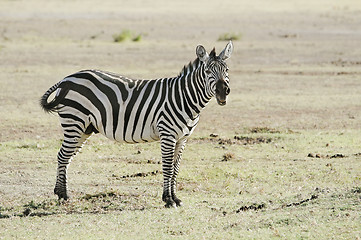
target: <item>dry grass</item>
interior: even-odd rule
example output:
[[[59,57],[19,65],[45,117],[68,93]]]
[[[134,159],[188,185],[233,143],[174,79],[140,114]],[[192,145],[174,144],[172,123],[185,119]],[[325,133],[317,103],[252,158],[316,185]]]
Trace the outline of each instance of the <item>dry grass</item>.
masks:
[[[287,239],[360,239],[361,131],[361,95],[359,63],[359,3],[349,0],[340,7],[338,2],[320,1],[300,6],[297,2],[278,1],[270,3],[233,1],[223,2],[196,2],[205,11],[200,13],[186,4],[171,8],[162,0],[157,0],[159,8],[136,1],[121,8],[115,3],[93,1],[95,9],[81,2],[67,3],[63,6],[38,0],[31,3],[24,1],[7,1],[0,11],[2,19],[0,62],[0,165],[0,239],[67,239],[71,238],[90,239],[132,238],[137,239]],[[186,148],[180,171],[178,187],[179,195],[185,205],[177,209],[165,209],[161,200],[162,181],[159,144],[121,145],[97,135],[93,136],[69,167],[69,189],[72,197],[69,202],[59,203],[52,192],[55,183],[56,157],[62,138],[57,117],[43,113],[38,104],[39,98],[50,86],[65,76],[81,69],[98,68],[138,78],[152,78],[177,75],[184,65],[195,58],[195,46],[201,42],[208,50],[216,45],[217,52],[224,47],[224,42],[217,42],[217,37],[228,30],[223,26],[237,27],[243,34],[242,40],[235,43],[235,51],[229,62],[231,83],[231,93],[226,107],[219,107],[213,100],[202,113],[200,123]],[[136,32],[148,32],[147,39],[136,44],[127,41],[116,45],[108,38],[120,29],[132,29]],[[298,37],[279,37],[294,34]],[[214,21],[215,11],[219,17]]]

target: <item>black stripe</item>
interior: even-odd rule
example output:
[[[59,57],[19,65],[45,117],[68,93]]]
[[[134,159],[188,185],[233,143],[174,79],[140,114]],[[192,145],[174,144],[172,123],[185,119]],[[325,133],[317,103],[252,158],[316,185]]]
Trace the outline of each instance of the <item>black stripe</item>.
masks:
[[[187,95],[186,92],[186,85],[185,87],[186,81],[185,76],[183,76],[180,82],[181,82],[181,92],[183,97],[182,98],[182,99],[184,103],[184,110],[186,113],[188,117],[192,119],[193,117],[191,111],[188,106],[187,101],[188,100],[184,97]]]
[[[126,107],[124,116],[123,135],[123,139],[126,143],[127,142],[125,138],[131,114],[135,104],[138,99],[143,88],[147,81],[142,81],[140,80],[136,82],[137,87],[133,89],[131,98],[128,103]]]
[[[166,105],[165,103],[165,110],[169,115],[172,119],[174,121],[169,121],[170,124],[172,124],[172,123],[178,127],[178,129],[182,130],[182,128],[179,124],[178,122],[173,115],[170,110],[167,103]],[[174,126],[169,126],[169,127],[174,129]],[[178,113],[176,111],[176,113],[178,117]]]
[[[103,104],[92,90],[87,87],[83,85],[78,84],[70,81],[68,81],[71,90],[77,92],[87,98],[98,110],[101,116],[102,126],[104,127],[104,131],[106,134],[106,120],[107,122],[106,115],[106,110]],[[88,74],[87,74],[85,75],[90,75]]]
[[[149,96],[152,89],[154,85],[155,81],[149,81],[144,92],[142,96],[141,102],[139,103],[138,107],[134,121],[134,126],[132,132],[132,138],[134,142],[134,134],[136,130],[140,115],[144,107],[145,108],[149,108],[149,106],[145,106],[145,103]]]
[[[186,121],[182,115],[181,112],[176,109],[174,101],[172,99],[172,94],[170,91],[168,94],[168,98],[170,106],[169,106],[173,111],[177,117],[183,124],[187,125]],[[175,89],[173,85],[173,91],[178,92],[178,89]],[[169,112],[169,115],[172,115],[170,111],[169,110],[169,109],[165,111]],[[174,119],[174,122],[177,123],[178,121]],[[177,103],[177,98],[176,101]]]
[[[68,154],[73,154],[74,152],[74,150],[72,150],[68,151],[63,148],[62,147],[61,151]]]
[[[125,84],[121,82],[122,81],[125,81],[129,88],[133,88],[138,80],[131,79],[111,72],[96,70],[92,70],[92,72],[103,74],[106,74],[110,76],[109,81],[113,82],[114,81],[115,83],[120,80],[121,80],[120,82],[123,84]]]
[[[166,98],[168,86],[168,83],[165,78],[162,82],[163,82],[162,88],[160,90],[161,97],[155,110],[155,113],[158,113],[159,111],[159,110],[164,103],[165,98]],[[157,114],[154,114],[153,118],[151,122],[154,122],[155,118]],[[160,113],[159,118],[161,115]]]
[[[167,122],[162,121],[163,124],[165,124],[163,125],[169,129],[167,131],[169,132],[173,130],[175,134],[176,132],[174,130],[174,127],[168,125],[173,123],[171,121],[170,119],[169,119],[167,115],[163,112],[161,115],[165,120]],[[170,135],[173,137],[174,137],[174,134]],[[169,134],[171,134],[170,132]]]
[[[194,91],[193,80],[194,82],[194,74],[193,69],[194,68],[190,67],[190,71],[186,79],[186,80],[188,84],[188,88],[190,95],[191,98],[193,103],[197,103],[196,93]]]
[[[90,81],[102,92],[108,97],[110,103],[112,108],[113,124],[113,138],[115,138],[115,133],[118,125],[118,121],[120,105],[119,105],[117,96],[113,89],[110,87],[106,85],[101,83],[98,79],[91,74],[86,72],[81,72],[72,75],[69,77],[81,78],[86,79]],[[101,111],[102,118],[102,122],[104,127],[105,134],[106,132],[106,111],[103,105],[103,108],[104,112]]]
[[[174,94],[177,106],[178,106],[179,111],[182,111],[182,105],[181,101],[182,101],[180,92],[182,91],[181,86],[180,88],[181,84],[179,80],[178,80],[174,86]]]
[[[205,97],[204,99],[203,94],[204,88],[202,88],[201,80],[201,76],[200,76],[199,72],[194,74],[194,87],[195,91],[197,94],[198,104],[203,108],[205,107],[204,102],[206,102]]]
[[[69,144],[72,145],[75,143],[73,141],[69,141],[65,139],[64,138],[63,143]],[[61,147],[72,148],[76,148],[76,146],[70,146],[64,145]]]
[[[79,134],[75,135],[70,135],[66,133],[64,133],[64,137],[67,138],[71,138],[69,139],[81,137],[80,136]],[[71,143],[74,144],[74,143],[75,142]]]
[[[81,131],[82,132],[85,130],[83,129],[77,124],[66,124],[62,123],[61,126],[64,128],[68,128],[75,127]]]
[[[75,121],[82,123],[85,129],[85,122],[80,118],[76,116],[71,114],[67,114],[59,113],[59,117],[62,118],[69,118]]]
[[[192,102],[189,96],[184,92],[183,91],[183,96],[186,100],[185,107],[185,109],[187,113],[189,118],[193,120],[195,119],[195,118],[191,112],[190,108],[194,110],[198,115],[199,111],[196,107]]]
[[[204,103],[207,102],[208,102],[204,96],[203,95],[201,89],[197,89],[196,91],[197,91],[198,103],[202,109],[203,108],[205,107]]]
[[[64,129],[64,132],[69,133],[76,133],[80,135],[82,132],[83,131],[79,132],[78,130],[66,129]]]
[[[101,71],[93,71],[93,73],[94,73],[106,81],[108,81],[115,84],[118,88],[121,94],[123,102],[125,102],[127,99],[129,94],[127,89],[126,88],[124,83],[118,80],[119,79],[126,81],[130,89],[131,88],[134,86],[134,81],[130,81],[130,80],[124,77],[110,73]],[[113,77],[116,77],[114,78],[109,77],[109,75]]]
[[[84,107],[79,103],[70,99],[66,99],[66,98],[62,100],[61,103],[62,104],[66,106],[69,106],[76,109],[81,112],[85,115],[88,116],[92,116],[95,121],[95,124],[98,126],[97,120],[94,114]],[[85,128],[89,126],[85,126],[85,122],[81,119],[73,115],[73,117],[69,117],[67,118],[71,118],[77,121],[81,121],[83,123],[84,127]]]
[[[58,162],[62,163],[62,161],[59,161],[59,160],[68,159],[72,156],[67,157],[67,155],[60,152],[59,151],[58,156]]]
[[[141,126],[142,127],[141,136],[142,138],[144,131],[145,125],[151,110],[152,110],[153,107],[159,94],[161,83],[162,85],[161,81],[154,81],[155,87],[152,98],[147,107],[146,111],[144,115],[143,122]]]

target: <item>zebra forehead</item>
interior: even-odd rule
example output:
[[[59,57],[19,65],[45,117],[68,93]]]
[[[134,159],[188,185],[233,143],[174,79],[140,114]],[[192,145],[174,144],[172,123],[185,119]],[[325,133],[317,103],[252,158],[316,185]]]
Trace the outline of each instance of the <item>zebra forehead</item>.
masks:
[[[216,68],[218,70],[224,71],[228,69],[228,68],[227,64],[218,57],[214,58],[216,59],[212,59],[207,63],[209,64],[207,64],[209,68]]]

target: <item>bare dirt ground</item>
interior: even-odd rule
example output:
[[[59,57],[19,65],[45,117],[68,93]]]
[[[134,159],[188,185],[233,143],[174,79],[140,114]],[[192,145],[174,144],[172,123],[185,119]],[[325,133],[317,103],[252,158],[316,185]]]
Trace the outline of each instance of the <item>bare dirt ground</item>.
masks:
[[[234,41],[234,53],[228,63],[230,70],[231,92],[227,106],[219,107],[213,100],[202,113],[200,123],[194,134],[194,144],[205,146],[196,140],[212,133],[229,138],[250,132],[249,129],[262,128],[278,130],[282,133],[301,133],[297,142],[300,146],[288,146],[295,151],[282,154],[271,148],[269,153],[256,157],[283,161],[283,155],[290,159],[310,159],[307,155],[314,146],[313,157],[322,146],[332,146],[332,136],[339,138],[340,144],[336,149],[351,157],[351,163],[332,163],[340,166],[351,165],[343,176],[357,175],[352,182],[335,181],[336,188],[344,184],[348,187],[359,185],[361,177],[357,171],[360,167],[357,149],[360,145],[361,113],[361,4],[359,0],[278,1],[180,1],[174,4],[164,0],[140,1],[46,1],[5,0],[0,2],[0,165],[0,204],[10,209],[12,202],[20,205],[33,199],[55,198],[51,193],[55,177],[55,156],[62,137],[57,117],[45,114],[38,105],[39,98],[49,87],[71,73],[84,69],[100,69],[120,73],[129,77],[149,79],[176,76],[184,65],[195,59],[195,47],[200,43],[210,50],[214,47],[220,52],[227,42],[216,40],[225,33],[234,33],[241,36],[240,40]],[[96,180],[76,186],[76,181],[82,181],[82,176],[96,172],[98,167],[89,161],[90,170],[82,170],[81,165],[74,166],[79,176],[74,176],[72,188],[84,192],[87,187],[97,190]],[[102,138],[94,142],[102,146],[91,145],[86,151],[110,152],[108,160],[115,161],[114,146]],[[126,29],[143,36],[140,42],[127,41],[115,44],[112,37]],[[245,159],[256,154],[250,146],[240,150],[248,152],[239,156],[234,146],[235,159]],[[132,169],[132,173],[122,170],[113,177],[130,175],[142,171]],[[143,172],[152,173],[160,168],[153,167],[145,167]],[[191,156],[203,161],[204,156],[199,156],[190,147]],[[322,157],[323,165],[331,164],[329,157]],[[137,147],[124,150],[131,152],[137,151]],[[101,171],[111,171],[112,167],[108,166]],[[183,186],[191,194],[195,191]],[[243,230],[240,222],[230,228],[238,226]],[[132,161],[133,156],[130,152],[128,161]],[[337,154],[325,152],[323,156]],[[361,209],[359,203],[355,207]]]

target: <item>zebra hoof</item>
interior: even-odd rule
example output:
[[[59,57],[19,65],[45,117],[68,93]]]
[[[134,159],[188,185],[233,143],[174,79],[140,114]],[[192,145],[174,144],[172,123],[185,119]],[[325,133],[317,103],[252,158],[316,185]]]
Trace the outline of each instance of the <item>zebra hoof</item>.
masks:
[[[176,201],[175,203],[172,199],[168,199],[166,202],[165,207],[168,208],[177,208]]]
[[[176,204],[177,207],[181,207],[183,204],[183,203],[180,199],[176,198],[173,199]]]
[[[66,190],[62,189],[56,188],[55,187],[54,192],[58,197],[58,200],[65,199],[63,200],[67,200],[69,199],[69,195],[67,194],[67,190],[65,189]]]

